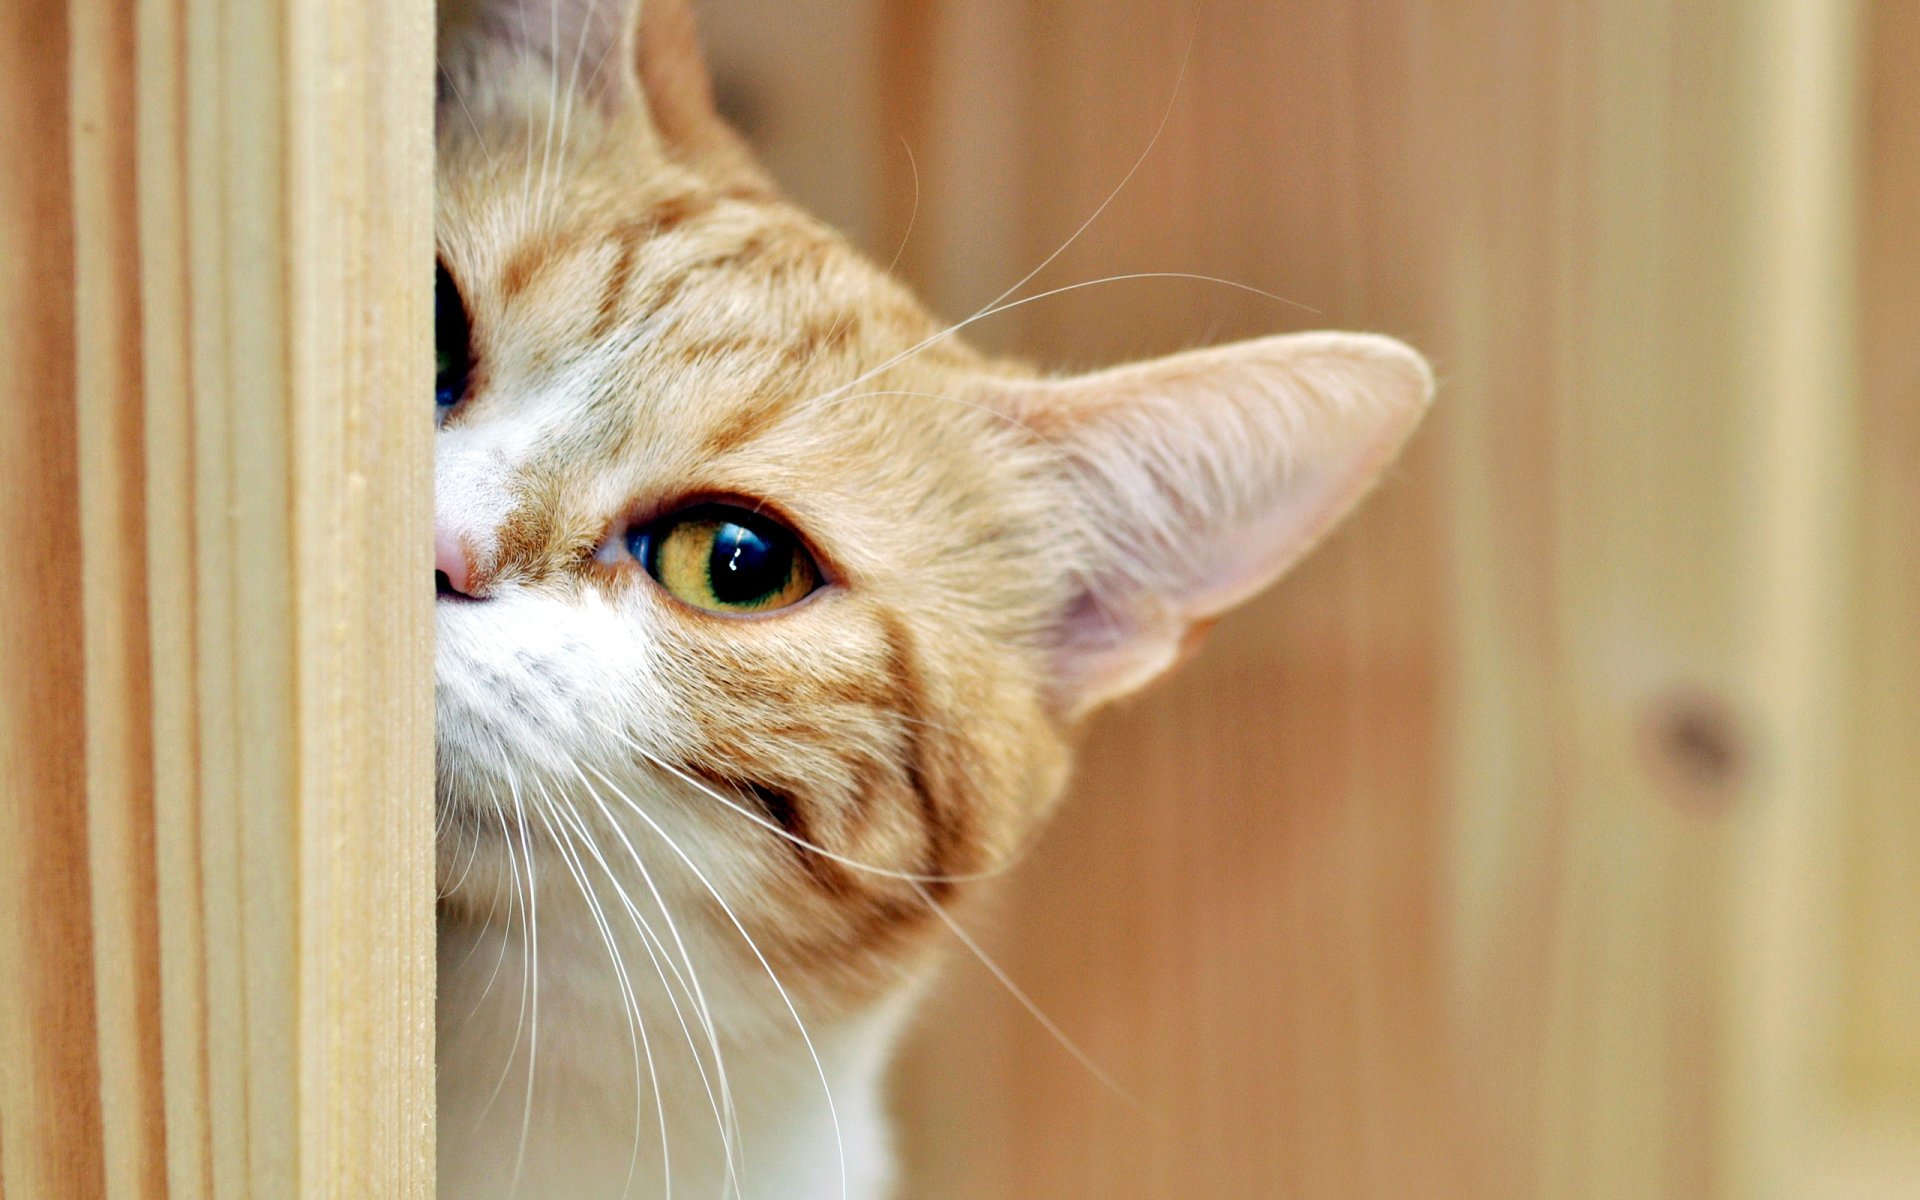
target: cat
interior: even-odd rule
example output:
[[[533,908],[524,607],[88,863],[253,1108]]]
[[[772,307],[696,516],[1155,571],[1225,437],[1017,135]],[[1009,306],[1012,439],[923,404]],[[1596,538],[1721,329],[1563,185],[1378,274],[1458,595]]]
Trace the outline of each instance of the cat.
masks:
[[[978,353],[837,235],[790,205],[715,111],[687,0],[467,0],[442,6],[437,114],[436,674],[439,841],[438,1159],[442,1197],[738,1196],[783,1200],[876,1200],[894,1193],[882,1082],[893,1040],[951,937],[945,921],[1030,839],[1064,789],[1075,731],[1090,712],[1170,669],[1222,613],[1278,577],[1367,491],[1427,409],[1434,382],[1417,353],[1381,335],[1282,335],[1064,378]]]

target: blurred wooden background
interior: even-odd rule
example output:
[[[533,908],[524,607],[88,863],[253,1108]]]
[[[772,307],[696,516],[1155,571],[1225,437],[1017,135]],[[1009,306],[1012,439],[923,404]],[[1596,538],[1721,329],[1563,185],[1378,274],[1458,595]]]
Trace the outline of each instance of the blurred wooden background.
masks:
[[[1318,325],[1384,329],[1428,350],[1444,381],[1437,416],[1361,517],[1277,590],[1225,624],[1175,682],[1097,722],[1071,804],[995,907],[974,916],[996,958],[1141,1107],[1112,1095],[962,953],[899,1079],[914,1200],[1351,1197],[1763,1198],[1920,1196],[1920,9],[1904,0],[1584,0],[1518,5],[1472,0],[707,0],[702,11],[727,100],[800,198],[902,268],[952,318],[970,314],[1065,241],[1152,147],[1116,200],[1033,289],[1141,270],[1209,273],[1281,293],[1314,313],[1214,285],[1161,280],[1105,284],[1027,306],[978,327],[981,341],[1065,365],[1088,365],[1230,337]]]

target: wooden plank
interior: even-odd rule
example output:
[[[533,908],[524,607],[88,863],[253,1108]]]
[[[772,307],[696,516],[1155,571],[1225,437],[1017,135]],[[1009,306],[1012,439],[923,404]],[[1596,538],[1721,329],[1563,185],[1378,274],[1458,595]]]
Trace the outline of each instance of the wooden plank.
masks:
[[[1430,50],[1445,64],[1439,139],[1466,157],[1437,187],[1458,199],[1446,362],[1457,362],[1452,523],[1459,550],[1451,803],[1456,828],[1448,862],[1457,1043],[1496,1195],[1693,1197],[1715,1193],[1712,1126],[1725,819],[1746,800],[1739,607],[1744,366],[1738,336],[1742,217],[1731,201],[1749,169],[1734,148],[1746,75],[1736,6],[1644,4],[1459,11],[1438,28]],[[1518,56],[1531,64],[1514,72],[1486,67]]]
[[[0,937],[0,1192],[13,1197],[103,1195],[99,1064],[95,1046],[87,833],[78,446],[75,410],[73,213],[67,123],[71,96],[66,74],[67,13],[61,4],[0,4],[0,142],[11,160],[0,176],[0,407],[8,428],[0,446],[0,695]]]
[[[169,1164],[174,1190],[187,1194],[425,1195],[431,1186],[431,740],[428,565],[430,426],[409,398],[426,394],[431,87],[429,16],[422,5],[216,6],[188,2],[142,9],[142,246],[147,249],[148,533],[156,694],[167,699],[155,740]]]
[[[355,4],[290,5],[289,253],[296,268],[289,295],[291,412],[293,633],[298,645],[294,746],[299,825],[301,1147],[303,1195],[425,1197],[433,1193],[434,920],[432,639],[432,421],[420,399],[431,392],[433,24],[425,1],[364,0]]]
[[[1911,76],[1920,59],[1920,23],[1907,5],[1879,3],[1857,6],[1781,5],[1766,32],[1780,106],[1767,119],[1779,160],[1765,214],[1779,233],[1756,266],[1754,388],[1774,507],[1753,590],[1764,650],[1757,657],[1782,745],[1765,804],[1741,855],[1746,871],[1733,1037],[1738,1045],[1729,1154],[1740,1195],[1866,1200],[1907,1196],[1920,1176],[1920,1041],[1914,1031],[1920,987],[1920,891],[1914,883],[1916,759],[1910,731],[1920,710],[1920,644],[1912,628],[1920,587],[1912,550],[1920,506],[1912,469],[1920,446],[1920,362],[1908,337],[1916,312],[1911,273],[1920,253],[1912,216],[1920,188]]]
[[[4,1194],[150,1196],[426,1196],[432,1191],[432,804],[429,341],[433,25],[427,4],[75,0],[71,5],[0,5],[0,122],[12,162],[0,190],[0,300],[6,315],[5,558],[21,567],[0,574],[0,783],[6,805],[0,872],[10,919],[0,940]]]

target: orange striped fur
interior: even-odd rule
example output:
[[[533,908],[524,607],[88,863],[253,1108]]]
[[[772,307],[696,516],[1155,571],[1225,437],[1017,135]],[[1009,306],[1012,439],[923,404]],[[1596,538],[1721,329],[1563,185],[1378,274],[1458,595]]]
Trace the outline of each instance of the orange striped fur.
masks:
[[[832,231],[790,206],[713,114],[683,1],[472,0],[443,10],[438,219],[440,253],[472,316],[472,382],[438,434],[438,522],[469,563],[468,592],[440,603],[437,658],[442,899],[441,1159],[444,1195],[661,1195],[666,1187],[787,1198],[884,1195],[889,1184],[877,1081],[893,1029],[945,938],[937,906],[961,903],[1029,839],[1065,786],[1073,729],[1089,710],[1164,670],[1218,613],[1276,577],[1364,492],[1420,416],[1432,386],[1423,363],[1398,343],[1359,334],[1274,338],[1066,380],[980,356]],[[721,499],[775,515],[811,548],[826,585],[793,608],[749,617],[715,615],[676,601],[617,547],[628,530],[694,501]]]

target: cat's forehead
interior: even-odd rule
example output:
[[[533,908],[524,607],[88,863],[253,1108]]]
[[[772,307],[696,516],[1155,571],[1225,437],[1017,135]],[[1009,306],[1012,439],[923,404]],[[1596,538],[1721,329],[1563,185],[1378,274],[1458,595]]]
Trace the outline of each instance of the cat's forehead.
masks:
[[[482,473],[508,484],[519,504],[588,538],[623,513],[700,493],[743,497],[780,506],[814,533],[846,533],[878,557],[898,554],[869,532],[891,527],[886,513],[966,508],[984,518],[1022,501],[1010,478],[1033,464],[1007,443],[1014,428],[971,397],[987,367],[895,284],[830,231],[768,194],[665,167],[612,179],[591,177],[529,205],[510,186],[450,188],[441,210],[442,251],[471,311],[475,354],[472,396],[448,419],[442,451],[486,462]]]
[[[647,424],[688,433],[705,417],[710,451],[730,448],[782,417],[874,370],[903,374],[953,367],[965,357],[906,293],[850,250],[837,236],[759,188],[717,181],[664,165],[651,173],[577,180],[525,201],[509,187],[457,189],[440,214],[442,250],[471,312],[482,405],[536,407],[574,427],[591,420],[632,433]]]

